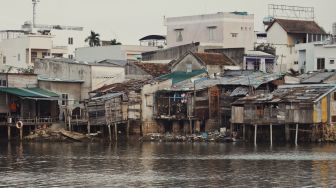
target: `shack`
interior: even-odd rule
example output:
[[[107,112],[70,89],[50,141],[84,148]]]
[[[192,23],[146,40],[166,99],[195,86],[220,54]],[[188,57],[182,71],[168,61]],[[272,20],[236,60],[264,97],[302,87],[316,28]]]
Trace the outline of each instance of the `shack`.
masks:
[[[128,135],[129,133],[134,134],[141,134],[141,107],[142,103],[141,96],[141,90],[142,86],[153,81],[151,80],[128,80],[122,83],[117,83],[104,86],[95,90],[89,93],[94,96],[86,101],[86,106],[88,113],[89,122],[90,126],[106,127],[107,126],[112,125],[116,127],[115,129],[125,133]]]
[[[247,135],[250,140],[254,133],[254,141],[256,142],[258,138],[258,134],[263,136],[258,139],[270,139],[272,144],[273,139],[281,141],[289,141],[295,137],[295,141],[297,144],[298,139],[305,140],[316,140],[321,136],[319,131],[328,125],[332,125],[336,123],[336,85],[324,84],[318,85],[285,85],[281,86],[271,94],[262,94],[255,96],[249,96],[238,100],[232,104],[232,123],[235,125],[235,129],[244,139]],[[276,128],[273,134],[273,126]],[[257,130],[259,126],[261,130]],[[294,132],[290,130],[295,130]]]

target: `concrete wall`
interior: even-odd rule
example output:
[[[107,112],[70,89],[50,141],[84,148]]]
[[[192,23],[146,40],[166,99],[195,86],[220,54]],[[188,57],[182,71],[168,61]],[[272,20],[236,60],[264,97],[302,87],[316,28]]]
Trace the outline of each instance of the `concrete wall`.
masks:
[[[201,64],[199,62],[193,55],[189,54],[188,54],[180,61],[174,66],[171,68],[172,72],[180,71],[187,72],[187,68],[188,64],[191,64],[192,66],[192,70],[198,70],[206,68]]]
[[[38,85],[37,75],[31,74],[8,74],[8,79],[7,81],[8,87],[22,87],[20,88],[29,87],[37,87]]]
[[[313,71],[317,71],[317,59],[320,58],[325,58],[325,69],[330,70],[336,69],[336,45],[324,45],[316,43],[306,43],[302,44],[298,44],[295,46],[295,50],[298,51],[296,59],[297,57],[299,64],[298,66],[303,68],[306,72]],[[334,64],[331,63],[331,60],[334,60]],[[306,63],[304,66],[304,61],[306,61]]]
[[[29,66],[33,66],[33,64],[31,64],[31,57],[29,53],[29,49],[41,50],[45,50],[50,51],[52,48],[52,37],[54,36],[31,35],[27,35],[19,38],[7,39],[0,42],[0,50],[2,53],[2,57],[0,57],[0,64],[4,64],[3,59],[4,55],[6,58],[6,65],[21,68],[26,68]]]
[[[289,37],[286,32],[278,23],[274,23],[272,27],[267,31],[267,42],[274,46],[276,49],[276,53],[277,65],[278,65],[276,69],[278,72],[285,72],[291,68],[295,69],[293,70],[297,70],[300,68],[296,65],[293,64],[296,60],[297,51],[295,50],[294,46],[289,44]]]
[[[77,83],[59,82],[42,81],[38,81],[38,83],[39,87],[44,89],[49,90],[58,94],[61,96],[61,94],[68,94],[69,105],[76,104],[78,104],[81,99],[81,83]],[[61,105],[61,101],[59,101],[59,105]]]
[[[91,66],[86,64],[82,64],[70,62],[66,62],[61,60],[48,59],[44,59],[35,63],[34,69],[34,73],[35,73],[42,77],[47,78],[53,79],[74,80],[83,80],[84,82],[81,86],[81,100],[85,99],[89,97],[88,93],[92,90],[92,78]],[[71,90],[71,87],[66,89]]]
[[[120,83],[124,81],[125,81],[125,67],[121,67],[101,66],[91,66],[92,70],[92,90],[94,90],[103,86],[115,83]]]
[[[107,46],[91,47],[77,48],[75,52],[76,60],[81,61],[92,62],[96,62],[101,61],[106,59],[121,60],[126,60],[128,59],[137,60],[138,57],[141,57],[141,53],[151,51],[157,50],[157,47],[140,46],[132,45],[114,45],[112,46]]]
[[[246,16],[229,13],[219,13],[215,14],[209,14],[205,15],[189,16],[168,18],[165,20],[165,24],[167,27],[167,46],[170,47],[182,45],[194,42],[200,42],[206,45],[214,45],[221,46],[225,48],[233,48],[242,47],[249,50],[253,49],[254,37],[254,15],[248,15]],[[177,41],[177,30],[181,30],[183,39],[182,41]],[[209,28],[214,28],[213,33],[213,38],[209,37]],[[232,37],[232,33],[237,33],[237,37]]]
[[[142,131],[144,135],[149,133],[158,132],[163,132],[164,128],[155,120],[153,116],[154,108],[155,104],[154,103],[154,95],[156,91],[165,89],[166,88],[170,88],[172,85],[172,80],[168,80],[166,81],[165,81],[153,84],[148,84],[143,86],[141,94],[142,106],[141,105],[142,125]]]

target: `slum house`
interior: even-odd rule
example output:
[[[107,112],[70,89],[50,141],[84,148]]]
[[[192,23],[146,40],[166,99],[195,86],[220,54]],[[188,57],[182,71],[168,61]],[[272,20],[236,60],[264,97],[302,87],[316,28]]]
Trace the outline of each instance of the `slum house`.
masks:
[[[158,91],[155,94],[155,99],[154,109],[155,119],[163,124],[164,130],[165,132],[184,133],[191,133],[193,129],[195,121],[195,116],[193,110],[193,92],[184,89],[178,90],[176,86],[179,82],[183,82],[182,85],[189,80],[199,78],[220,74],[227,69],[239,69],[232,60],[225,55],[220,53],[199,53],[190,51],[181,56],[178,60],[171,62],[171,74],[164,75],[158,78],[160,80],[165,80],[172,79],[172,87],[164,90]]]
[[[232,104],[232,122],[235,126],[235,130],[244,138],[250,140],[254,139],[255,144],[259,140],[264,140],[266,139],[271,141],[287,141],[292,140],[295,136],[295,141],[300,140],[315,140],[322,137],[320,136],[319,131],[328,125],[336,123],[336,85],[322,84],[318,85],[285,85],[281,86],[271,94],[265,95],[250,96],[240,99]]]
[[[125,69],[126,61],[118,60],[112,60],[108,59],[93,63],[87,62],[79,62],[74,60],[61,58],[46,58],[44,59],[40,59],[34,63],[34,71],[38,76],[40,87],[51,90],[60,95],[62,100],[59,101],[60,117],[67,125],[87,124],[86,119],[86,112],[82,101],[89,98],[89,92],[105,85],[125,81]]]
[[[55,93],[37,87],[37,74],[1,73],[0,76],[0,125],[1,129],[7,129],[8,139],[16,133],[18,129],[14,128],[15,124],[20,120],[23,124],[23,131],[27,132],[32,129],[36,129],[37,126],[42,125],[49,125],[53,123],[58,121],[59,112],[57,107],[57,103],[60,97]],[[12,129],[14,132],[10,133]],[[3,133],[4,131],[0,131]]]
[[[129,80],[122,83],[117,83],[104,86],[95,90],[89,93],[95,96],[86,101],[86,105],[90,126],[106,127],[106,126],[114,125],[115,128],[114,133],[119,130],[127,134],[141,134],[141,107],[142,103],[141,96],[141,90],[142,86],[151,82],[151,80]]]
[[[191,131],[190,125],[192,116],[192,110],[191,106],[192,102],[192,92],[188,91],[180,90],[173,89],[175,84],[188,80],[192,79],[196,79],[204,77],[208,77],[208,73],[203,69],[198,70],[192,70],[191,72],[179,71],[174,72],[162,76],[157,78],[160,82],[169,81],[162,85],[165,85],[169,87],[156,86],[158,89],[154,91],[152,96],[154,100],[152,109],[153,113],[153,118],[157,124],[152,125],[153,127],[157,126],[162,128],[155,129],[161,132],[185,133]]]
[[[279,85],[283,84],[283,76],[278,74],[270,74],[261,72],[245,71],[227,71],[223,76],[212,79],[195,80],[196,91],[195,92],[194,115],[197,120],[196,123],[196,131],[207,131],[223,127],[227,129],[231,129],[231,104],[235,101],[240,98],[258,93],[269,93],[276,89]]]

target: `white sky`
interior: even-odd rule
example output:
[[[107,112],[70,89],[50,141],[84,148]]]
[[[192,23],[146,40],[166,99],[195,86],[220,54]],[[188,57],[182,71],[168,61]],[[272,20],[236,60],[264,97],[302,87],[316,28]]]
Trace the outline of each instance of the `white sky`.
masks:
[[[267,16],[268,12],[267,7],[268,4],[282,4],[315,7],[315,19],[327,32],[331,32],[331,24],[336,21],[336,0],[40,0],[37,10],[37,23],[42,24],[50,24],[65,25],[82,26],[89,30],[93,30],[101,34],[101,39],[108,40],[116,38],[124,44],[138,44],[138,39],[146,35],[153,34],[166,34],[166,29],[163,24],[163,16],[170,17],[232,11],[246,11],[255,15],[255,30],[261,30],[263,17]],[[19,29],[23,22],[32,19],[32,5],[31,0],[0,0],[0,30],[9,29]]]

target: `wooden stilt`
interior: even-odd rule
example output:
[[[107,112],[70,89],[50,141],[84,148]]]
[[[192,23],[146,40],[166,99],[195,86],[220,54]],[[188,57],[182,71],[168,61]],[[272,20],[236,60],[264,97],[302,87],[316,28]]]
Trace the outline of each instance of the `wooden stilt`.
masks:
[[[130,125],[130,120],[128,120],[127,123],[127,139],[129,139],[129,135]]]
[[[10,125],[7,125],[8,130],[7,134],[8,132],[8,141],[12,140],[11,139],[11,129]]]
[[[271,129],[273,129],[273,125],[271,123],[270,126],[270,144],[272,147],[273,141],[273,133],[272,135],[273,130]]]
[[[243,140],[246,140],[246,126],[247,125],[243,124]]]
[[[298,143],[297,145],[298,141],[298,124],[296,124],[296,129],[295,140],[295,144],[297,147]]]
[[[23,128],[22,126],[19,130],[20,134],[20,141],[24,140],[23,139]]]
[[[290,139],[290,133],[289,126],[287,123],[285,126],[285,136],[287,143]]]
[[[71,118],[72,117],[68,116],[68,121],[69,131],[72,131],[71,122]]]
[[[118,140],[117,136],[118,138],[117,125],[115,122],[115,132],[114,130],[115,134],[115,140],[117,141]]]
[[[89,120],[87,126],[88,134],[89,136],[91,132],[90,127],[91,129],[90,124]]]
[[[255,129],[254,138],[254,144],[257,145],[257,125],[255,125]]]
[[[189,125],[190,129],[189,127],[190,131],[190,135],[191,134],[193,133],[192,128],[192,121],[193,120],[189,119]]]
[[[112,141],[112,135],[111,130],[111,126],[112,125],[108,124],[109,138],[110,141]]]

